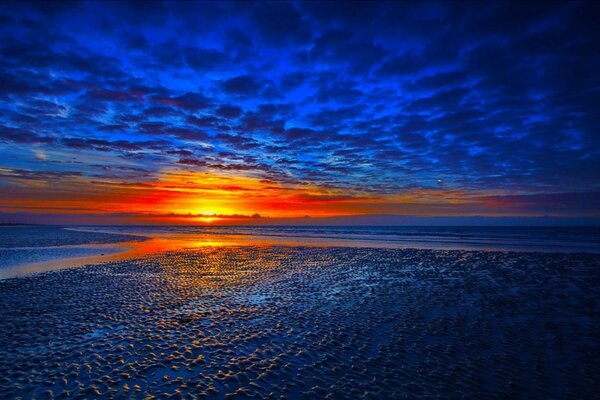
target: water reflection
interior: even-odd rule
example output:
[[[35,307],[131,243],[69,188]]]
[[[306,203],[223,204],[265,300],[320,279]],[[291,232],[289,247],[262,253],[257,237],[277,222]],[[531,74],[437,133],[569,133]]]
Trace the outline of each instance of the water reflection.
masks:
[[[596,236],[583,232],[526,231],[517,230],[504,232],[502,238],[473,227],[464,232],[453,228],[438,229],[396,228],[293,228],[289,227],[275,228],[235,228],[151,227],[82,227],[61,229],[65,232],[88,234],[108,234],[123,238],[137,236],[141,239],[101,245],[81,245],[86,251],[67,251],[67,246],[54,246],[65,251],[53,251],[52,257],[44,257],[42,248],[31,248],[37,256],[16,266],[6,263],[0,266],[0,279],[51,270],[75,267],[81,265],[132,259],[165,252],[213,247],[252,246],[260,247],[275,246],[401,248],[483,250],[506,251],[598,251]],[[578,247],[573,244],[578,237],[582,244]],[[530,240],[522,240],[522,235],[531,236]],[[522,247],[515,245],[516,240]]]
[[[84,265],[138,258],[154,254],[182,250],[190,250],[211,247],[253,246],[259,247],[282,246],[335,247],[389,247],[389,243],[379,243],[371,241],[365,241],[329,238],[293,237],[277,236],[227,235],[211,232],[204,233],[152,232],[152,236],[143,241],[129,241],[112,244],[84,245],[91,255],[87,256],[73,256],[65,252],[64,256],[45,261],[20,264],[0,269],[0,280],[35,273],[76,267]],[[106,233],[116,233],[107,228]]]

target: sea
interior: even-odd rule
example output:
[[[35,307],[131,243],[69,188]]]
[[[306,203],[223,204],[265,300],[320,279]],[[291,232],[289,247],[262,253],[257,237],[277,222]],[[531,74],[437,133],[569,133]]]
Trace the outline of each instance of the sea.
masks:
[[[124,251],[123,243],[133,244],[150,240],[162,240],[160,249],[175,250],[179,247],[196,247],[200,245],[265,245],[404,248],[528,252],[547,252],[600,253],[600,227],[550,227],[434,226],[214,226],[56,226],[22,225],[22,226],[0,226],[0,271],[7,268],[13,269],[19,266],[58,260],[114,254]],[[164,242],[171,244],[165,247]]]

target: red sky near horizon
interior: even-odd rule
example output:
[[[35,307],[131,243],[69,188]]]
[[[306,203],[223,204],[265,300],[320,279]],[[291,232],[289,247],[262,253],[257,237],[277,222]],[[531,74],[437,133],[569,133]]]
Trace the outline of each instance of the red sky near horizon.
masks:
[[[562,216],[582,218],[600,217],[600,122],[598,118],[600,62],[596,40],[597,21],[586,3],[529,4],[403,3],[225,2],[151,2],[141,7],[134,3],[107,2],[41,3],[19,2],[4,5],[0,11],[0,140],[0,222],[70,221],[219,224],[258,221],[253,215],[276,219],[384,214],[420,216]]]
[[[180,170],[168,170],[160,174],[154,179],[138,182],[125,182],[107,179],[89,180],[81,176],[48,175],[31,179],[0,169],[0,175],[13,185],[13,190],[4,197],[1,208],[7,215],[24,210],[32,213],[32,217],[26,222],[35,222],[35,213],[65,214],[70,216],[70,222],[79,214],[84,224],[90,214],[104,215],[108,218],[122,218],[124,223],[223,224],[232,224],[248,221],[257,221],[258,216],[273,219],[297,218],[305,216],[320,217],[379,214],[392,214],[422,216],[466,216],[471,215],[504,216],[516,215],[527,216],[541,216],[540,212],[529,209],[533,206],[538,208],[544,201],[552,204],[557,196],[550,196],[547,200],[534,195],[530,201],[527,196],[508,196],[500,193],[494,194],[471,193],[443,188],[425,190],[414,189],[401,194],[384,196],[368,193],[305,185],[286,185],[237,173],[227,175],[208,172],[192,172]]]

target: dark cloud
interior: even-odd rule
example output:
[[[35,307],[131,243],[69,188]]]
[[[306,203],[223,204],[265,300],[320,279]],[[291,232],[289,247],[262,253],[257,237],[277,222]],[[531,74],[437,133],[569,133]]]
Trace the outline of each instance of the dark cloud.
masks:
[[[60,140],[61,144],[69,148],[79,150],[96,151],[107,152],[111,151],[118,152],[126,152],[124,153],[147,150],[165,150],[169,148],[168,142],[159,140],[151,141],[132,142],[127,140],[113,140],[113,141],[98,139],[92,139],[72,137],[67,137]]]
[[[224,118],[235,118],[239,117],[242,113],[243,110],[240,107],[227,105],[221,105],[216,111],[217,115],[218,115]]]
[[[252,18],[259,33],[263,41],[269,44],[280,45],[296,45],[306,43],[311,37],[311,33],[308,29],[307,22],[303,20],[303,16],[297,11],[295,6],[291,3],[277,2],[267,2],[269,3],[256,4],[252,13]]]
[[[200,71],[207,70],[215,68],[226,60],[225,53],[221,51],[212,49],[202,49],[190,47],[184,49],[184,58],[190,68]]]
[[[241,95],[245,95],[249,96],[254,95],[258,96],[262,90],[263,86],[261,82],[257,77],[250,75],[242,75],[227,79],[222,82],[222,87],[224,92],[230,94]]]
[[[409,54],[405,54],[391,58],[384,62],[378,70],[378,74],[384,77],[409,77],[423,69],[428,65],[428,61],[424,58],[410,53]]]
[[[255,140],[241,135],[219,134],[214,137],[218,140],[232,147],[237,150],[247,150],[256,148],[261,145]]]
[[[52,137],[46,136],[41,136],[31,131],[25,129],[13,127],[5,126],[0,126],[0,141],[9,142],[21,143],[26,144],[32,144],[37,143],[50,144],[56,140]]]
[[[170,96],[156,95],[151,98],[152,101],[161,104],[168,105],[180,108],[187,111],[196,111],[202,109],[208,108],[212,106],[212,100],[198,93],[190,92],[186,93],[181,95],[175,96]]]
[[[0,10],[0,146],[4,157],[0,168],[19,169],[22,163],[32,162],[30,145],[73,157],[83,152],[147,163],[152,171],[167,167],[247,171],[270,181],[346,189],[391,196],[409,188],[488,192],[538,196],[527,201],[511,197],[482,199],[490,204],[525,204],[514,211],[551,207],[562,192],[582,193],[599,190],[600,149],[600,95],[598,39],[599,7],[593,3],[411,3],[395,2],[149,3],[142,7],[112,2],[77,4],[10,3]],[[104,171],[95,160],[84,173],[127,177],[125,170]],[[572,199],[564,210],[589,207]]]
[[[544,212],[556,214],[561,214],[578,213],[584,215],[588,213],[596,213],[600,208],[600,192],[578,192],[574,193],[550,193],[526,195],[489,196],[476,199],[491,207],[496,207],[518,214],[536,212]]]
[[[53,181],[71,177],[77,177],[82,176],[82,173],[78,171],[45,171],[21,169],[12,169],[4,170],[0,169],[0,178],[4,178],[20,180],[27,180],[31,181],[35,180],[40,181]]]

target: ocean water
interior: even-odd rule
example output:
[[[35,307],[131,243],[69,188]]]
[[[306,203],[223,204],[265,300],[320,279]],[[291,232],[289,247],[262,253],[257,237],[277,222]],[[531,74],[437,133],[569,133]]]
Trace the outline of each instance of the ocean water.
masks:
[[[199,227],[193,226],[121,226],[115,227],[95,226],[73,228],[89,232],[150,236],[184,235],[191,237],[225,237],[232,236],[243,237],[270,238],[275,244],[280,240],[285,245],[285,239],[295,239],[292,243],[323,244],[355,244],[365,247],[372,245],[377,247],[473,250],[484,250],[550,252],[583,252],[600,253],[600,227],[470,227],[466,226],[456,227],[445,226],[427,227],[420,226],[390,227],[385,226],[377,227],[349,226],[328,227],[322,226],[230,226],[226,227],[220,226]]]
[[[57,226],[37,226],[23,225],[21,226],[4,226],[0,227],[0,248],[6,249],[9,248],[34,248],[62,246],[70,245],[69,246],[89,244],[102,244],[122,242],[133,239],[132,237],[124,234],[111,234],[99,232],[87,231],[76,231]]]
[[[27,226],[6,226],[0,227],[0,271],[20,265],[79,257],[83,257],[114,253],[120,251],[118,247],[102,246],[134,240],[141,240],[137,237],[121,234],[111,234],[107,233],[75,231],[55,226]]]
[[[228,227],[168,226],[85,226],[71,227],[49,226],[12,226],[0,228],[0,272],[0,277],[9,274],[8,269],[36,263],[113,254],[124,251],[118,243],[144,242],[152,244],[133,253],[137,256],[161,251],[200,247],[206,245],[271,245],[304,246],[410,248],[426,249],[543,252],[600,253],[600,229],[593,227],[296,227],[288,226],[266,227],[232,226]]]

